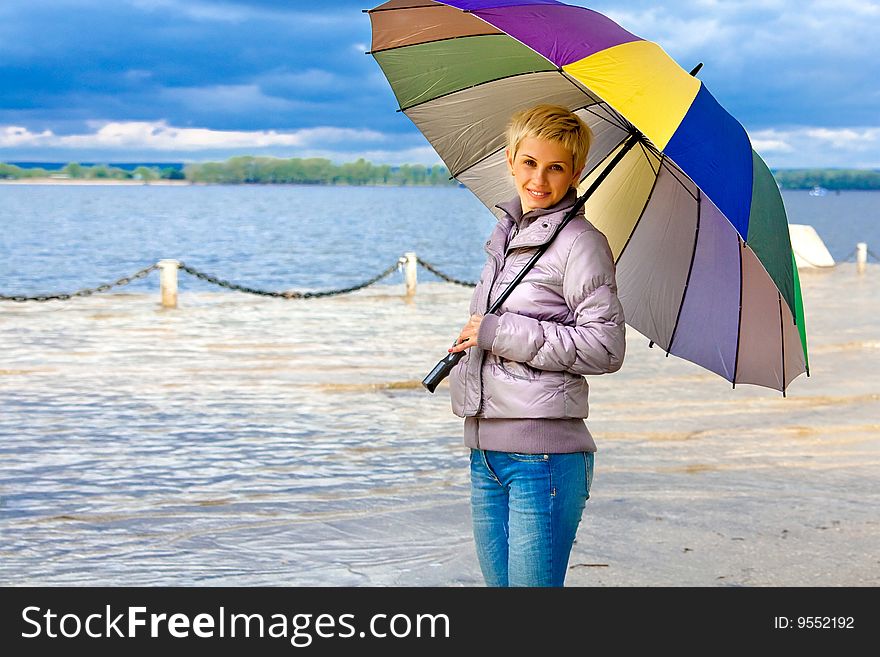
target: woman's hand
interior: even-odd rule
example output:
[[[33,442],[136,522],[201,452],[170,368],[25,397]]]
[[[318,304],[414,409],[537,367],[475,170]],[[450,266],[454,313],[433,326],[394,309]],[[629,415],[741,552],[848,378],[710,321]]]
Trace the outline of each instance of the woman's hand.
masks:
[[[451,353],[459,352],[477,345],[477,338],[483,315],[471,315],[469,320],[462,329],[458,337],[456,345],[448,350]]]

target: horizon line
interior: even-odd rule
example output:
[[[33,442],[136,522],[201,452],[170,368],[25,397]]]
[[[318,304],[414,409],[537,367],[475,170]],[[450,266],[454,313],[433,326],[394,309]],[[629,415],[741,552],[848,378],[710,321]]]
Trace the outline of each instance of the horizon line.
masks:
[[[241,157],[284,160],[324,160],[334,163],[332,159],[324,157],[285,157],[262,155],[243,154],[230,156],[222,160],[215,159],[197,160],[138,160],[134,159],[113,161],[105,160],[0,160],[0,164],[16,166],[23,164],[35,165],[40,164],[60,165],[65,166],[69,164],[114,166],[122,164],[131,165],[175,165],[202,164],[210,162],[221,162]],[[838,166],[818,166],[800,165],[802,166],[776,167],[767,167],[772,171],[842,170],[879,172],[880,167]],[[397,167],[406,166],[423,166],[427,168],[439,165],[446,168],[442,162],[429,165],[416,162],[397,164],[377,163],[362,157],[357,160],[351,160],[339,163],[344,164],[355,163],[360,160],[372,165]]]

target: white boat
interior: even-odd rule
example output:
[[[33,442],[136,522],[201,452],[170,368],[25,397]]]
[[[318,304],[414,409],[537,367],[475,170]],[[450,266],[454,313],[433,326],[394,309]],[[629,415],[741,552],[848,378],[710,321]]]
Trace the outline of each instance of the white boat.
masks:
[[[814,186],[809,193],[810,196],[818,197],[827,195],[828,191],[827,189],[820,186]]]

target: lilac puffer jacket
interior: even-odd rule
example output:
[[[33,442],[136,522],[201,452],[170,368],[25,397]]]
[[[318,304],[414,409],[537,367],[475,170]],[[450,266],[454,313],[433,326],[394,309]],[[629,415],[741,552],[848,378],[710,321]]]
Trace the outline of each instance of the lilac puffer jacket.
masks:
[[[579,212],[560,233],[495,315],[485,315],[488,308],[552,233],[578,198],[573,188],[554,207],[533,210],[523,215],[519,197],[496,206],[505,212],[485,245],[489,256],[471,300],[470,314],[483,314],[477,345],[466,350],[466,354],[450,373],[450,387],[453,412],[460,417],[511,418],[587,418],[589,386],[584,376],[615,372],[621,367],[625,352],[625,328],[623,310],[617,295],[614,260],[606,237]],[[508,244],[511,233],[518,225],[519,231]]]

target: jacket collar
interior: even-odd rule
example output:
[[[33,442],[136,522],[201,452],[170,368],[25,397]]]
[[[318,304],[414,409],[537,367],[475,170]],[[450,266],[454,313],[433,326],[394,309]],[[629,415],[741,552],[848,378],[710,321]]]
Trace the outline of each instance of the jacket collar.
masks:
[[[562,199],[549,208],[539,208],[523,213],[521,201],[518,197],[495,206],[504,211],[507,215],[499,226],[505,236],[509,235],[515,225],[518,229],[517,234],[507,242],[507,251],[514,248],[538,246],[544,244],[553,234],[556,228],[566,215],[566,211],[577,202],[578,195],[576,190],[571,188]],[[545,221],[535,221],[541,217],[546,217]]]
[[[577,191],[573,188],[569,188],[566,194],[555,204],[548,208],[536,208],[523,214],[522,202],[518,195],[512,199],[495,205],[513,219],[515,224],[521,229],[523,228],[523,219],[526,217],[532,219],[564,209],[571,207],[578,198]]]

